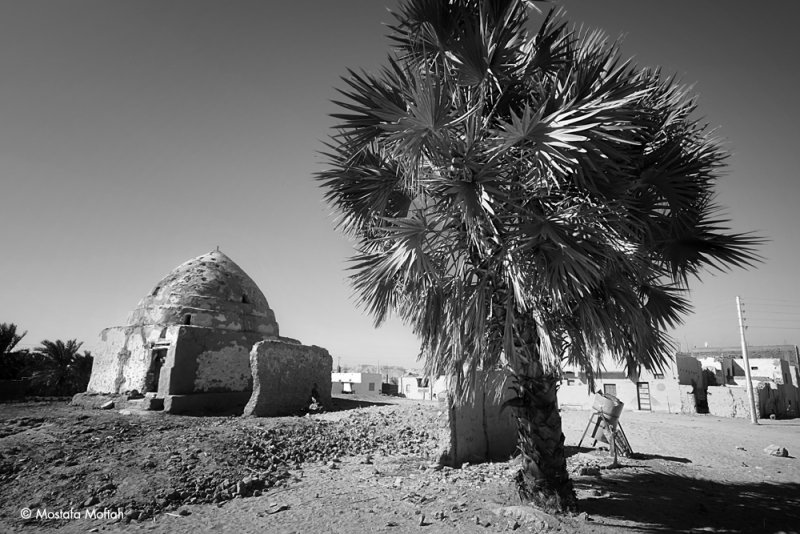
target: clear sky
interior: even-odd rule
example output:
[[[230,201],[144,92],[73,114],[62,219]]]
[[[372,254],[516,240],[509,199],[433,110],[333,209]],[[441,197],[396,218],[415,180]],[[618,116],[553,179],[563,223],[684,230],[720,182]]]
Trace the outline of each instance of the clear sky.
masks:
[[[382,0],[293,1],[191,0],[0,0],[0,191],[0,322],[14,322],[29,334],[22,344],[35,345],[43,339],[76,338],[93,350],[101,328],[123,324],[129,311],[168,272],[187,259],[220,247],[258,283],[275,311],[282,334],[325,347],[344,363],[415,365],[418,344],[408,329],[395,320],[377,330],[355,306],[344,268],[352,246],[333,230],[332,218],[312,175],[323,167],[318,153],[334,122],[332,98],[347,67],[374,69],[384,62],[388,47],[383,24],[391,19]],[[683,346],[738,344],[734,296],[744,297],[749,320],[748,341],[754,344],[800,343],[800,289],[795,272],[800,263],[800,191],[795,172],[799,142],[797,93],[800,40],[794,26],[800,13],[797,2],[682,1],[668,2],[565,0],[562,4],[572,21],[605,29],[613,38],[624,34],[623,52],[642,65],[660,65],[696,86],[702,112],[726,140],[733,157],[717,191],[737,230],[756,230],[772,240],[761,251],[766,260],[758,269],[708,276],[693,285],[692,299],[697,310],[675,336]]]

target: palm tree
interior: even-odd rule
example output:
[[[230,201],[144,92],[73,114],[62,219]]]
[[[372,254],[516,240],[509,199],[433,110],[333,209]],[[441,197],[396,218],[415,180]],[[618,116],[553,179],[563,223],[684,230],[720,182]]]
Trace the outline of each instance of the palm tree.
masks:
[[[338,227],[355,239],[357,252],[352,261],[352,280],[360,303],[380,324],[391,312],[400,315],[420,337],[428,374],[456,376],[459,393],[469,394],[477,371],[506,364],[513,374],[516,397],[507,403],[516,413],[522,468],[516,478],[521,496],[548,509],[574,510],[576,497],[568,476],[557,396],[560,367],[566,362],[580,365],[591,378],[599,367],[598,356],[605,351],[626,364],[629,374],[662,368],[674,345],[666,333],[691,309],[686,294],[689,280],[708,266],[723,270],[756,262],[757,236],[732,232],[713,199],[715,183],[727,155],[694,117],[695,103],[685,88],[656,69],[643,69],[620,59],[619,49],[599,32],[571,29],[558,13],[549,12],[536,31],[529,31],[530,2],[523,0],[403,0],[389,34],[396,47],[379,73],[349,71],[336,127],[325,155],[329,167],[318,175],[326,198],[339,213]]]
[[[27,333],[27,331],[17,334],[17,325],[12,323],[0,323],[0,355],[5,355],[11,353],[19,342],[24,338]]]
[[[82,381],[82,373],[86,372],[87,365],[91,372],[91,356],[86,350],[83,355],[77,354],[82,344],[74,339],[65,342],[61,340],[52,341],[43,339],[40,346],[34,350],[44,358],[34,377],[36,383],[40,390],[51,395],[66,395],[78,392],[77,389]]]
[[[14,350],[18,344],[25,336],[27,331],[17,334],[17,325],[13,323],[0,323],[0,379],[6,379],[15,380],[20,378],[24,371],[26,362],[27,353]]]

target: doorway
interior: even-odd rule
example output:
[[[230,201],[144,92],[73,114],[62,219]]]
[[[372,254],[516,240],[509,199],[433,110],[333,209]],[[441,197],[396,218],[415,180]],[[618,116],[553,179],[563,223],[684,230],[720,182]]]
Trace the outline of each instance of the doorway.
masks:
[[[166,359],[167,351],[165,347],[151,350],[151,360],[145,381],[145,392],[157,392],[160,376],[160,372]]]
[[[637,384],[638,410],[651,411],[651,406],[649,384],[648,382],[637,382]]]

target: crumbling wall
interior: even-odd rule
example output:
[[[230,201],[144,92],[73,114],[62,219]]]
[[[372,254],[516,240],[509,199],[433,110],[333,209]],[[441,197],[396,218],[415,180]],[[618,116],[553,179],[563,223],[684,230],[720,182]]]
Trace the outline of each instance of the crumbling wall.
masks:
[[[480,374],[475,385],[475,395],[458,405],[452,391],[448,392],[446,404],[448,412],[447,429],[449,434],[443,441],[443,446],[440,452],[440,462],[446,465],[458,466],[466,462],[480,462],[490,460],[504,460],[514,453],[517,443],[516,421],[512,409],[501,410],[501,404],[516,394],[510,389],[512,378],[506,371],[491,371]],[[497,391],[501,393],[498,399]]]
[[[707,392],[707,398],[709,414],[720,417],[735,418],[750,418],[750,411],[746,388],[742,387],[709,386]],[[759,411],[758,400],[756,397],[756,410]]]
[[[94,393],[121,393],[134,390],[142,391],[145,384],[145,379],[150,363],[150,342],[158,338],[159,330],[149,326],[134,326],[130,327],[110,327],[101,332],[101,346],[94,356],[92,371],[87,391]]]
[[[680,397],[680,413],[685,414],[698,414],[697,403],[697,399],[694,392],[695,387],[691,385],[679,385]]]
[[[243,415],[260,416],[277,416],[294,414],[308,407],[312,394],[312,389],[316,389],[318,401],[325,405],[329,405],[331,397],[332,356],[325,349],[315,346],[307,346],[278,339],[270,339],[257,343],[250,353],[250,363],[253,380],[253,391]]]
[[[214,329],[192,326],[169,326],[167,335],[176,339],[174,347],[170,349],[160,377],[158,389],[160,394],[183,395],[202,393],[216,393],[250,391],[252,387],[252,375],[250,369],[249,355],[252,345],[263,338],[256,333]]]

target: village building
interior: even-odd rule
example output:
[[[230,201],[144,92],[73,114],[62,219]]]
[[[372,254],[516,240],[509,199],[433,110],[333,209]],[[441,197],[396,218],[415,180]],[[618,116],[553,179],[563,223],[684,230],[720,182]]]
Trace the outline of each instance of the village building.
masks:
[[[753,395],[758,418],[790,418],[798,416],[798,403],[800,403],[800,374],[798,374],[798,348],[793,345],[777,345],[773,346],[748,346],[748,359],[753,388]],[[692,354],[699,356],[703,369],[714,377],[706,389],[710,414],[724,417],[750,418],[750,408],[746,387],[746,377],[741,347],[709,348],[693,349]]]
[[[276,415],[308,404],[313,391],[318,401],[330,399],[331,356],[324,349],[304,346],[295,340],[280,337],[278,324],[265,296],[252,279],[226,255],[217,250],[185,262],[156,284],[131,313],[125,325],[107,328],[101,332],[101,348],[96,354],[87,393],[116,394],[138,392],[150,398],[162,399],[167,412],[188,412],[247,405],[252,415]],[[265,380],[270,383],[270,388],[260,387]],[[259,399],[250,399],[256,392]]]
[[[702,368],[698,360],[690,356],[677,354],[674,359],[666,364],[662,372],[653,372],[642,369],[637,376],[629,376],[623,365],[617,363],[609,356],[603,358],[604,367],[595,379],[594,390],[617,398],[624,403],[626,410],[655,411],[673,413],[697,413],[699,404],[701,412],[705,398]],[[563,378],[558,393],[559,405],[563,407],[590,409],[594,400],[594,392],[588,389],[587,375],[576,367],[568,367],[563,370]]]
[[[381,395],[382,391],[382,375],[378,373],[354,372],[338,372],[336,373],[331,373],[332,391],[333,394]]]
[[[448,384],[445,376],[439,376],[434,380],[430,377],[415,375],[406,375],[398,378],[398,394],[410,399],[423,400],[436,400],[442,398],[447,391]]]

